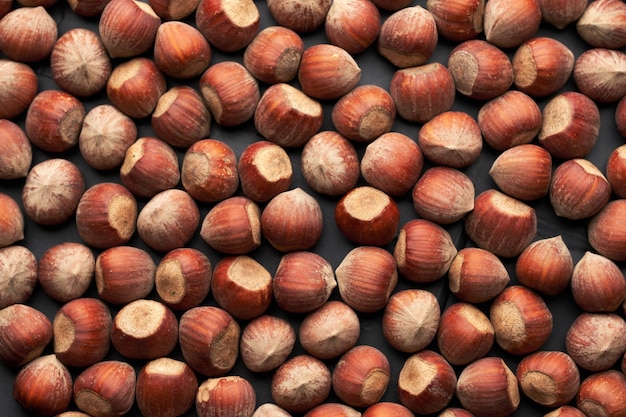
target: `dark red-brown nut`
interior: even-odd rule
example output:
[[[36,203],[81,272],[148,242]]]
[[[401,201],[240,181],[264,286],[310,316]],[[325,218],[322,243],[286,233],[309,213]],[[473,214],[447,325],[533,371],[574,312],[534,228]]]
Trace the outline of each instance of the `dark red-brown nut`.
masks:
[[[355,55],[364,51],[377,40],[381,27],[381,16],[379,10],[371,1],[357,0],[338,0],[332,2],[331,6],[327,14],[324,27],[325,33],[331,44],[341,47],[351,54]]]
[[[195,402],[197,415],[200,417],[210,417],[218,415],[233,416],[251,416],[255,409],[256,405],[256,394],[253,385],[246,379],[237,375],[231,376],[221,376],[207,379],[198,388]]]
[[[144,298],[153,290],[156,266],[154,261],[149,253],[141,248],[130,246],[116,246],[105,250],[96,257],[95,278],[98,295],[107,302],[120,305],[139,299]]]
[[[155,288],[159,296],[164,303],[174,310],[185,311],[200,304],[209,293],[212,276],[212,266],[208,257],[199,250],[192,248],[177,248],[165,254],[157,266],[155,274]]]
[[[408,408],[401,404],[393,402],[387,401],[381,401],[366,408],[362,413],[362,417],[379,417],[388,416],[392,415],[396,417],[414,417],[414,414]]]
[[[179,343],[185,362],[200,374],[212,377],[221,376],[229,372],[234,366],[239,354],[239,341],[241,330],[239,325],[235,319],[223,309],[212,306],[199,306],[186,311],[181,317],[179,323]]]
[[[38,79],[33,69],[27,64],[7,59],[0,59],[0,87],[0,100],[5,103],[0,111],[0,119],[12,119],[23,113],[28,107],[33,99],[37,95],[38,85]]]
[[[232,196],[236,191],[239,185],[239,177],[237,169],[237,161],[235,152],[228,144],[220,140],[212,139],[203,139],[191,145],[186,151],[181,166],[181,180],[183,188],[196,200],[203,202],[217,202]]]
[[[438,115],[451,109],[455,98],[455,82],[450,72],[443,64],[437,62],[398,70],[393,75],[390,83],[389,92],[395,102],[397,114],[408,121],[420,123],[425,123]]]
[[[542,347],[552,333],[553,325],[553,316],[543,299],[535,292],[519,284],[505,288],[492,302],[490,308],[490,320],[494,326],[496,343],[504,350],[515,355],[525,355],[535,351]]]
[[[195,12],[199,3],[199,0],[148,0],[148,2],[156,13],[164,20],[182,20]],[[109,1],[107,0],[96,0],[99,1]],[[73,2],[78,0],[69,0]],[[91,0],[84,0],[89,1]]]
[[[238,170],[242,192],[250,199],[255,202],[260,203],[266,202],[278,194],[289,189],[292,182],[293,174],[293,167],[289,156],[285,149],[279,145],[268,141],[260,140],[250,144],[244,149],[240,155],[238,165]]]
[[[303,34],[311,32],[323,25],[327,14],[332,4],[332,0],[269,0],[267,5],[270,14],[278,24],[293,30],[298,33]]]
[[[537,233],[537,216],[534,208],[495,189],[490,189],[483,192],[476,197],[474,210],[468,214],[465,220],[465,229],[469,236],[478,246],[491,252],[498,256],[507,257],[513,257],[519,255],[531,242]]]
[[[16,368],[21,367],[33,360],[40,357],[47,345],[52,341],[53,335],[53,331],[52,324],[44,313],[32,307],[25,304],[14,304],[0,309],[0,361],[7,366]]]
[[[435,50],[438,40],[438,33],[435,19],[431,12],[421,6],[412,6],[396,11],[386,18],[381,26],[377,44],[377,49],[380,55],[399,68],[406,68],[424,65],[428,60]]]
[[[576,406],[587,415],[593,415],[593,413],[599,413],[611,416],[618,416],[626,412],[626,407],[623,399],[626,394],[626,379],[623,373],[615,370],[609,370],[597,373],[590,375],[583,380],[580,385],[579,391],[576,397]]]
[[[374,246],[358,246],[347,253],[335,271],[339,292],[342,300],[356,311],[366,313],[378,311],[384,308],[398,281],[398,275],[396,263],[393,256],[385,249]]]
[[[515,198],[525,201],[536,200],[546,196],[549,192],[552,176],[552,157],[546,149],[532,143],[526,143],[509,148],[502,152],[494,161],[488,173],[501,191]]]
[[[457,253],[457,249],[450,235],[444,228],[433,222],[423,219],[413,219],[404,224],[401,228],[394,249],[394,255],[400,274],[407,279],[414,282],[425,283],[436,281],[446,274]]]
[[[304,43],[301,37],[297,33],[290,29],[282,26],[268,26],[261,30],[252,40],[244,52],[243,57],[243,64],[253,76],[263,82],[270,84],[289,82],[296,78],[302,55],[304,51]]]
[[[274,299],[280,308],[291,313],[309,313],[324,305],[337,285],[333,269],[329,262],[316,253],[305,251],[295,251],[282,256],[278,265],[272,281]]]
[[[128,363],[116,360],[107,360],[92,365],[81,372],[74,381],[74,401],[78,409],[92,416],[111,417],[120,417],[128,413],[135,402],[136,380],[136,373],[133,367]]]
[[[292,325],[285,319],[267,314],[256,317],[247,323],[243,329],[240,341],[240,356],[245,366],[252,372],[264,372],[273,371],[285,362],[291,354],[294,348],[296,340],[296,333]]]
[[[198,141],[208,137],[211,127],[211,115],[200,93],[193,88],[185,85],[179,85],[171,88],[160,97],[151,116],[151,126],[158,138],[171,146],[181,148],[187,148]]]
[[[251,320],[263,314],[269,307],[273,298],[272,286],[273,282],[272,275],[258,262],[248,256],[240,255],[238,256],[228,256],[221,259],[216,265],[212,275],[211,286],[211,292],[218,305],[238,320]]]
[[[603,48],[593,48],[585,51],[576,59],[572,75],[577,88],[581,93],[598,103],[614,103],[621,99],[626,93],[626,82],[623,80],[625,72],[626,62],[626,54],[620,50],[615,50]]]
[[[110,0],[68,0],[67,2],[71,10],[80,16],[89,17],[99,16]]]
[[[56,313],[53,321],[54,339],[54,352],[61,362],[70,367],[85,367],[90,366],[104,359],[109,352],[112,318],[109,308],[100,300],[96,298],[78,298],[63,305]]]
[[[571,252],[560,234],[554,237],[540,239],[533,242],[518,256],[515,267],[515,273],[520,284],[524,285],[545,295],[552,296],[557,295],[567,288],[570,282],[574,266]]]
[[[590,244],[599,254],[603,255],[612,260],[617,262],[626,260],[626,228],[621,220],[626,213],[626,200],[616,199],[608,203],[599,213],[592,217],[588,224],[588,239]]]
[[[331,391],[331,374],[327,366],[320,360],[308,355],[298,355],[288,360],[277,369],[272,377],[270,389],[272,398],[276,404],[291,413],[303,413],[324,402],[328,397]]]
[[[390,243],[396,235],[400,218],[399,210],[396,202],[385,192],[370,186],[360,186],[349,191],[337,202],[334,214],[336,224],[342,234],[349,240],[360,245],[384,246]]]
[[[234,255],[242,255],[250,252],[261,246],[261,211],[257,204],[245,197],[239,196],[233,196],[221,201],[211,208],[203,220],[200,231],[200,235],[205,242],[214,249],[225,254]]]
[[[200,0],[195,12],[195,22],[198,29],[214,47],[226,52],[234,52],[245,48],[256,35],[260,24],[260,13],[254,1],[250,0]]]
[[[543,124],[538,136],[539,144],[548,150],[553,157],[563,159],[583,158],[592,151],[599,135],[600,123],[600,115],[598,107],[590,98],[576,91],[567,91],[559,94],[551,99],[544,107],[542,112]]]
[[[78,204],[76,211],[76,223],[80,237],[89,245],[99,249],[104,249],[127,243],[135,233],[137,216],[137,202],[133,194],[124,186],[110,182],[95,184],[84,192]]]
[[[502,261],[494,254],[484,249],[471,247],[466,247],[459,250],[457,254],[454,258],[448,270],[448,277],[449,287],[453,295],[460,300],[471,303],[480,303],[488,301],[496,297],[510,282],[510,277],[508,272]]]
[[[542,15],[542,20],[554,26],[559,29],[562,29],[569,24],[576,21],[582,14],[585,10],[590,0],[538,0]]]
[[[135,57],[142,54],[153,47],[157,31],[161,23],[161,19],[147,2],[132,0],[111,0],[103,9],[98,23],[99,33],[103,43],[112,58],[124,58]]]
[[[453,79],[457,91],[463,95],[478,100],[490,100],[506,92],[513,83],[513,68],[509,58],[499,47],[480,39],[473,39],[461,43],[452,50],[448,58],[447,67]]]
[[[488,42],[501,48],[510,48],[515,47],[534,36],[537,32],[541,23],[542,17],[539,2],[536,0],[491,0],[486,2],[484,10],[484,30],[485,38]]]
[[[571,290],[575,302],[583,311],[590,312],[615,312],[621,307],[626,297],[626,281],[621,270],[615,262],[599,254],[587,251],[577,263],[574,267],[571,278]]]
[[[618,198],[626,198],[626,145],[620,145],[612,151],[606,164],[605,174],[613,192]],[[624,103],[626,103],[625,99]]]
[[[73,95],[66,92],[55,90],[44,90],[37,94],[32,101],[27,111],[24,129],[32,144],[36,147],[48,152],[58,153],[67,151],[74,147],[78,142],[81,126],[86,113],[83,104]]]
[[[3,138],[5,150],[0,157],[0,179],[6,180],[9,179],[17,179],[26,177],[31,167],[33,157],[31,144],[23,129],[15,123],[7,119],[0,119],[0,134]],[[2,71],[2,64],[0,61],[0,74]]]
[[[352,56],[345,50],[337,46],[329,44],[318,44],[306,48],[303,53],[298,71],[298,79],[302,92],[311,97],[322,100],[336,99],[348,93],[357,86],[361,78],[362,70]]]
[[[443,37],[454,42],[461,42],[475,38],[483,32],[484,10],[485,0],[427,0],[426,7],[432,14],[435,20],[439,34]]]
[[[58,33],[57,25],[55,21],[46,9],[42,6],[35,7],[17,7],[7,13],[0,21],[0,49],[9,59],[20,62],[37,62],[48,58],[52,50],[57,39]]]
[[[296,188],[278,194],[269,201],[263,210],[261,216],[261,227],[263,235],[276,250],[283,252],[287,252],[299,250],[307,250],[313,247],[320,239],[323,227],[322,209],[316,199],[301,188]]]
[[[626,6],[623,2],[614,0],[603,0],[598,2],[592,2],[585,10],[576,23],[576,31],[588,44],[594,47],[616,49],[620,49],[626,45],[626,32],[622,24],[626,21]]]

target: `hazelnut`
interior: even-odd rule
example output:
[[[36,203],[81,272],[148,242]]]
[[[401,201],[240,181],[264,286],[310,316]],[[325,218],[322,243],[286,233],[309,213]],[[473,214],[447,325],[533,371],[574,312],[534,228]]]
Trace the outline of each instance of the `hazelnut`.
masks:
[[[626,198],[626,145],[620,145],[611,152],[608,159],[605,172],[606,178],[610,185],[613,193],[619,198]]]
[[[372,84],[368,84],[356,87],[338,100],[334,105],[331,113],[333,125],[337,131],[349,139],[358,142],[369,142],[390,131],[393,126],[396,115],[395,104],[390,94],[382,87]]]
[[[442,356],[452,365],[466,365],[487,355],[490,351],[494,343],[495,330],[489,318],[475,305],[463,302],[457,302],[445,309],[441,315],[436,337],[436,342]]]
[[[141,239],[151,248],[160,252],[165,252],[185,246],[194,236],[200,221],[200,214],[199,209],[195,201],[188,193],[183,190],[173,188],[158,193],[149,200],[140,211],[137,220],[137,231]]]
[[[408,353],[415,353],[425,348],[434,340],[439,324],[441,313],[438,301],[434,295],[428,291],[420,289],[406,289],[395,293],[390,297],[384,310],[382,318],[382,330],[384,338],[394,349]]]
[[[559,216],[575,220],[587,218],[597,214],[610,200],[612,190],[608,181],[597,167],[590,161],[580,158],[576,158],[564,162],[557,167],[553,173],[549,191],[549,199],[555,213]]]
[[[39,62],[49,57],[57,39],[58,33],[57,24],[53,18],[43,6],[36,6],[32,7],[17,7],[10,11],[0,19],[0,49],[7,58],[20,62]]]
[[[575,302],[583,311],[590,312],[614,312],[621,306],[626,297],[626,281],[622,272],[615,262],[601,255],[588,251],[581,258],[574,267],[571,278],[571,288],[573,297]]]
[[[68,0],[67,2],[71,10],[75,13],[80,16],[87,17],[92,17],[99,16],[110,0]]]
[[[590,99],[598,103],[611,103],[616,102],[622,98],[626,93],[626,83],[623,79],[626,65],[626,53],[618,50],[614,50],[603,48],[593,48],[585,51],[578,56],[574,64],[573,75],[574,81],[579,91]]]
[[[291,417],[291,414],[275,404],[269,402],[259,405],[252,415],[252,417]]]
[[[323,360],[335,358],[346,352],[357,344],[360,334],[360,320],[356,312],[344,302],[336,300],[332,300],[327,302],[319,308],[306,315],[300,324],[298,338],[305,351],[313,356]]]
[[[481,193],[476,197],[473,211],[465,217],[465,230],[471,240],[480,247],[505,258],[517,256],[531,243],[537,232],[537,216],[534,208],[523,202],[494,189],[489,189]]]
[[[316,199],[301,188],[295,188],[281,193],[272,198],[261,212],[261,228],[263,236],[277,251],[286,252],[311,249],[320,239],[323,227],[322,210]]]
[[[460,169],[468,166],[478,159],[483,147],[483,137],[477,121],[467,113],[458,111],[444,111],[426,122],[418,132],[418,143],[423,154],[427,160],[435,164]]]
[[[167,85],[165,77],[160,71],[152,59],[145,57],[136,57],[121,63],[114,68],[107,82],[106,91],[109,100],[120,110],[132,118],[140,119],[149,116],[154,110],[160,98],[167,90]],[[136,0],[116,0],[116,2],[133,2]]]
[[[438,39],[437,25],[433,13],[421,6],[410,6],[394,12],[384,20],[380,29],[377,46],[378,53],[385,58],[395,66],[399,68],[406,68],[424,65],[433,53],[437,45]]]
[[[577,408],[568,405],[564,405],[553,410],[544,415],[544,417],[585,417],[585,414]]]
[[[412,282],[424,283],[433,282],[443,277],[447,272],[457,254],[457,250],[453,241],[447,230],[435,223],[424,219],[413,219],[405,223],[401,228],[393,251],[400,275]]]
[[[598,106],[586,95],[573,91],[567,91],[559,94],[549,100],[542,110],[543,124],[538,135],[539,144],[548,150],[553,157],[563,159],[583,158],[592,151],[599,135],[600,123],[600,116]]]
[[[116,360],[107,360],[92,365],[84,370],[75,378],[73,387],[74,401],[78,409],[92,416],[107,417],[115,417],[122,416],[129,412],[135,402],[136,378],[136,373],[133,367],[128,363]]]
[[[162,23],[157,30],[154,46],[154,60],[156,65],[162,72],[171,77],[178,79],[189,79],[200,75],[209,67],[212,55],[212,50],[210,44],[202,33],[195,27],[185,22],[176,20]]]
[[[208,257],[199,250],[192,248],[177,248],[165,254],[158,263],[155,273],[155,289],[161,300],[172,309],[180,311],[185,311],[201,304],[209,293],[212,276],[212,266]]]
[[[521,91],[533,97],[544,97],[555,93],[561,89],[569,79],[573,70],[575,59],[573,52],[564,44],[555,39],[547,37],[535,37],[528,40],[518,47],[513,56],[512,61],[514,76],[514,85]]]
[[[316,100],[308,96],[297,88],[285,83],[277,83],[267,88],[263,94],[254,113],[254,125],[258,133],[269,141],[285,148],[297,148],[303,146],[312,136],[318,132],[322,125],[324,115],[322,105]]]
[[[477,121],[482,133],[484,141],[493,148],[499,151],[503,151],[516,146],[532,142],[539,132],[542,126],[542,115],[539,106],[531,97],[520,91],[510,90],[482,105],[477,116]]]
[[[305,251],[296,251],[285,254],[281,257],[272,281],[273,292],[276,303],[282,310],[292,313],[308,313],[324,305],[337,285],[333,269],[329,262],[316,253]]]
[[[377,7],[371,1],[357,0],[338,0],[332,2],[331,6],[327,14],[324,27],[326,36],[329,39],[330,43],[340,47],[349,53],[355,55],[364,51],[377,40],[381,28],[380,13]]]
[[[342,300],[357,312],[368,313],[382,310],[386,305],[398,282],[398,274],[394,256],[384,249],[376,246],[358,246],[347,253],[335,271],[340,296]]]
[[[18,403],[28,412],[34,415],[47,416],[55,415],[67,410],[72,400],[72,377],[68,369],[58,360],[54,354],[49,354],[35,359],[22,367],[15,378],[13,386],[13,398]]]
[[[496,45],[480,39],[473,39],[463,42],[455,47],[448,56],[447,67],[453,79],[456,90],[463,95],[478,100],[490,100],[506,92],[513,83],[514,78],[512,64],[509,57]],[[508,24],[504,26],[509,30],[512,25]],[[495,3],[503,3],[496,1],[493,6],[498,8]],[[507,4],[512,2],[507,0]],[[510,16],[518,16],[514,14]]]
[[[94,95],[104,89],[112,70],[111,60],[98,34],[90,30],[82,28],[73,28],[62,35],[56,42],[50,56],[50,65],[53,79],[58,86],[71,94],[82,97]]]
[[[27,64],[7,59],[0,59],[0,99],[4,104],[0,110],[0,119],[13,119],[21,114],[28,108],[38,91],[38,86],[39,82],[36,74],[32,68]]]
[[[450,72],[443,64],[436,62],[419,66],[400,69],[394,73],[390,81],[389,92],[395,103],[397,114],[408,121],[424,124],[438,115],[451,109],[455,98],[455,82]]]
[[[216,265],[212,275],[211,284],[211,292],[218,305],[238,320],[251,320],[263,314],[269,307],[273,299],[272,276],[260,263],[245,255],[228,256],[221,259]]]
[[[401,404],[393,402],[387,401],[381,401],[368,407],[362,412],[362,417],[379,417],[392,415],[398,417],[414,417],[414,414],[408,408]]]
[[[535,35],[539,28],[542,18],[540,6],[538,0],[491,0],[486,2],[484,10],[484,31],[485,37],[488,42],[501,48],[509,48],[518,46]]]
[[[232,148],[225,142],[215,139],[202,139],[189,147],[184,154],[181,169],[181,180],[184,190],[197,201],[204,202],[214,202],[223,200],[234,195],[239,185],[239,179],[236,156]]]
[[[223,61],[211,65],[201,76],[199,81],[200,91],[207,104],[215,122],[224,126],[235,126],[240,125],[252,118],[260,99],[260,92],[258,83],[251,73],[240,63],[233,61]]]
[[[83,193],[76,209],[76,223],[80,237],[88,244],[99,249],[104,249],[123,244],[129,241],[136,229],[137,209],[137,201],[131,192],[122,185],[110,182],[104,182],[92,186]]]
[[[435,166],[425,170],[418,179],[411,193],[413,207],[421,218],[443,225],[450,224],[462,219],[465,215],[473,209],[475,194],[473,182],[467,175],[458,169],[442,166]]]
[[[353,407],[368,407],[379,401],[385,393],[390,382],[391,372],[389,361],[383,352],[373,346],[361,345],[352,348],[342,355],[333,369],[331,382],[334,393],[346,404]]]
[[[516,285],[505,288],[492,302],[490,308],[490,320],[493,325],[495,333],[495,339],[498,345],[507,352],[516,355],[526,355],[539,349],[550,337],[553,327],[553,316],[543,299],[536,292],[521,285]]]
[[[620,399],[626,395],[626,379],[623,374],[615,370],[608,370],[587,376],[581,383],[576,399],[576,404],[579,409],[583,411],[586,415],[596,413],[603,413],[607,415],[618,415],[626,411],[624,404]]]
[[[32,162],[32,147],[30,141],[21,127],[12,121],[5,119],[0,119],[0,134],[3,138],[5,150],[0,157],[0,179],[7,180],[25,178],[30,170]],[[2,65],[0,62],[0,73]]]
[[[519,283],[537,291],[545,295],[554,296],[559,294],[566,289],[570,282],[574,266],[572,256],[568,247],[565,243],[561,235],[553,237],[540,239],[533,242],[527,247],[522,252],[518,257],[515,266],[515,273]]]
[[[243,55],[243,64],[254,77],[261,81],[269,84],[288,83],[296,78],[302,55],[304,51],[304,43],[301,37],[291,29],[281,26],[267,26],[257,33],[246,48]]]
[[[354,89],[360,81],[362,70],[354,59],[345,49],[329,44],[316,44],[305,49],[301,59],[297,78],[303,93],[315,99],[327,100],[339,98]]]
[[[455,393],[457,378],[453,368],[442,355],[431,350],[423,350],[412,355],[405,360],[398,377],[398,396],[401,403],[416,414],[431,414],[441,411],[448,405]]]
[[[24,246],[18,245],[11,245],[0,248],[0,309],[18,303],[26,303],[32,295],[37,284],[38,278],[38,260],[31,250]]]
[[[276,404],[291,413],[304,413],[321,404],[328,398],[331,390],[331,374],[327,366],[321,361],[309,355],[297,355],[283,363],[273,374],[270,387],[272,398]]]
[[[153,289],[156,266],[150,254],[142,249],[130,246],[116,246],[105,250],[96,257],[95,278],[98,295],[105,301],[114,304],[126,304],[132,301],[146,297]]]
[[[200,93],[191,87],[180,85],[171,88],[160,97],[151,116],[151,126],[158,138],[171,146],[181,148],[187,148],[196,142],[208,136],[211,128],[211,115]]]
[[[195,12],[195,22],[198,29],[206,38],[211,45],[225,52],[234,52],[245,48],[256,35],[260,24],[260,14],[257,6],[253,0],[200,0]]]
[[[360,168],[362,176],[368,184],[381,190],[391,196],[398,197],[407,193],[412,189],[420,176],[424,164],[422,152],[416,141],[401,133],[389,132],[381,135],[367,145],[361,160]]]
[[[180,179],[180,174],[177,155],[171,146],[159,139],[151,137],[141,137],[128,148],[120,170],[120,177],[122,184],[128,188],[135,196],[142,198],[150,198],[165,190],[173,188],[177,185]]]
[[[203,220],[200,231],[200,235],[205,242],[214,249],[225,254],[234,255],[242,255],[257,249],[261,244],[261,212],[259,206],[251,200],[242,196],[233,196],[221,201],[211,208]]]
[[[517,380],[515,375],[502,358],[494,357],[484,357],[469,364],[462,370],[458,377],[456,395],[464,409],[478,416],[504,417],[513,414],[520,405],[520,394]]]
[[[125,358],[151,360],[169,355],[177,345],[178,339],[178,320],[172,311],[165,305],[157,301],[145,299],[139,299],[124,305],[117,313],[113,319],[111,330],[111,342],[114,348]]]
[[[626,208],[626,200],[616,199],[607,203],[601,211],[590,219],[587,229],[589,242],[594,249],[600,254],[614,261],[621,261],[626,260],[626,232],[620,219]]]
[[[142,415],[146,417],[175,417],[183,415],[193,407],[198,387],[197,377],[191,368],[184,362],[169,358],[158,358],[147,363],[141,368],[137,376],[136,387],[136,403]]]
[[[274,370],[284,363],[292,352],[295,345],[296,337],[295,331],[291,324],[286,320],[281,318],[269,315],[262,315],[251,320],[243,329],[240,342],[240,356],[246,368],[253,372],[266,372]]]
[[[559,29],[563,29],[569,24],[577,21],[585,10],[589,2],[588,0],[537,0],[540,6],[543,21],[546,22]]]
[[[274,143],[264,140],[260,140],[252,143],[245,148],[240,155],[237,167],[240,179],[241,188],[244,195],[255,202],[260,203],[266,202],[278,194],[289,189],[292,182],[293,174],[293,167],[289,156],[284,148]]]
[[[341,196],[357,186],[360,174],[360,163],[358,154],[354,146],[346,137],[335,131],[322,131],[312,136],[303,147],[301,154],[301,161],[302,173],[308,186],[320,194],[331,196]]]
[[[56,313],[53,320],[54,342],[54,352],[59,360],[66,365],[72,367],[85,367],[90,366],[104,359],[110,350],[110,336],[112,324],[112,317],[109,309],[100,299],[87,297],[75,299],[64,304]]]
[[[44,160],[32,167],[26,178],[22,192],[22,203],[26,214],[36,223],[44,225],[57,225],[63,223],[75,214],[78,203],[85,189],[85,181],[78,167],[69,160],[58,158]]]
[[[155,12],[164,20],[169,20],[174,21],[183,19],[190,16],[196,10],[200,0],[148,0],[148,2]]]
[[[123,162],[127,149],[137,140],[137,126],[133,120],[115,107],[108,104],[100,104],[88,111],[84,118],[78,141],[81,156],[89,166],[97,170],[108,170],[118,168]]]
[[[25,131],[32,144],[36,147],[48,152],[58,153],[68,151],[77,144],[83,120],[86,114],[83,104],[74,96],[66,92],[54,90],[44,90],[36,95],[27,110],[25,124]]]
[[[326,416],[331,415],[338,417],[360,417],[361,413],[354,408],[347,405],[343,403],[328,402],[317,405],[304,414],[304,417],[322,417]]]
[[[332,4],[332,0],[269,0],[267,6],[270,14],[278,24],[301,34],[312,32],[323,25],[327,14]]]
[[[428,0],[425,7],[430,11],[434,18],[437,26],[438,32],[442,37],[454,42],[461,42],[475,38],[483,32],[483,21],[485,0],[458,0],[454,1],[444,0]]]
[[[147,51],[153,47],[157,31],[161,23],[161,19],[152,8],[149,3],[133,0],[112,0],[103,8],[99,21],[98,26],[101,39],[109,54],[113,58],[124,58],[135,57]]]
[[[80,243],[70,242],[64,242],[53,246],[46,250],[40,258],[38,268],[38,281],[45,293],[56,301],[67,302],[80,297],[87,291],[93,280],[95,268],[95,256],[89,247]]]
[[[590,3],[576,22],[576,30],[580,37],[593,47],[607,48],[612,49],[620,49],[626,45],[626,31],[622,25],[626,20],[626,7],[623,2],[612,0],[603,0]]]
[[[552,158],[549,152],[541,146],[530,143],[517,145],[503,151],[494,161],[488,173],[500,190],[514,198],[525,201],[537,200],[548,195],[552,179]]]
[[[0,193],[0,212],[4,214],[0,218],[0,248],[4,248],[24,239],[24,231],[25,227],[24,220],[24,216],[20,207],[16,201],[9,195],[4,193]]]
[[[568,354],[558,351],[540,351],[526,356],[520,361],[516,370],[516,375],[522,392],[532,400],[544,406],[551,407],[559,407],[570,403],[576,396],[580,382],[580,374],[577,366],[573,360]]]
[[[44,313],[32,307],[25,304],[13,304],[0,309],[0,361],[9,367],[18,368],[23,366],[35,359],[41,356],[45,349],[52,340],[53,336],[52,324]]]
[[[336,224],[341,233],[350,241],[361,245],[384,246],[391,243],[397,232],[400,218],[399,210],[396,202],[385,192],[370,186],[359,186],[349,191],[336,203],[334,215]]]
[[[590,313],[584,312],[578,316],[570,326],[565,336],[565,350],[580,368],[593,372],[601,372],[607,370],[621,360],[626,350],[626,323],[622,317],[613,313]]]
[[[185,362],[197,372],[210,377],[222,376],[229,372],[234,366],[239,354],[239,342],[241,330],[237,321],[224,310],[213,306],[199,306],[188,310],[182,315],[179,321],[179,344]]]
[[[449,287],[453,295],[460,300],[463,301],[476,304],[488,301],[496,297],[510,282],[510,276],[505,266],[498,256],[484,249],[471,247],[466,247],[460,249],[450,265],[448,272],[448,277]]]
[[[239,416],[251,416],[255,409],[256,405],[256,394],[253,385],[246,379],[240,376],[235,375],[233,376],[223,376],[210,378],[203,382],[198,388],[195,401],[196,411],[199,417],[211,417],[216,415],[220,415],[232,417]]]

